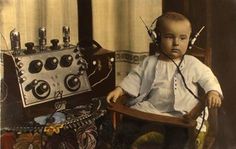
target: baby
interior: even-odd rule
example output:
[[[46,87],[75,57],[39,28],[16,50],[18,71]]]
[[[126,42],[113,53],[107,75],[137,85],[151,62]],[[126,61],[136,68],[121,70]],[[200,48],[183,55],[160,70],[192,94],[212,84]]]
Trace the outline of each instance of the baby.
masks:
[[[177,67],[174,62],[178,65],[180,70],[184,77],[188,87],[197,97],[198,93],[197,83],[205,90],[207,97],[208,108],[221,107],[221,102],[222,92],[219,84],[215,76],[209,68],[193,56],[185,55],[186,51],[188,48],[189,40],[191,32],[191,25],[189,20],[184,16],[180,14],[172,12],[169,12],[159,17],[157,21],[155,30],[160,39],[159,43],[160,47],[161,53],[157,55],[147,57],[140,65],[130,72],[128,76],[123,79],[123,80],[117,88],[108,94],[107,98],[107,102],[116,102],[117,98],[125,94],[126,93],[134,97],[130,100],[129,104],[134,108],[145,111],[147,107],[159,113],[173,115],[188,112],[198,103],[198,99],[193,96],[184,85],[183,79],[177,69]]]
[[[203,88],[207,96],[206,100],[209,108],[216,108],[221,106],[222,100],[222,91],[217,79],[212,72],[210,68],[194,57],[189,55],[185,55],[189,45],[190,35],[192,30],[190,21],[186,17],[181,14],[173,12],[169,12],[164,14],[157,19],[155,31],[157,35],[157,40],[161,53],[155,55],[146,57],[142,63],[130,72],[114,90],[109,93],[106,99],[108,103],[115,102],[121,95],[128,94],[132,96],[128,104],[132,108],[146,112],[172,116],[181,116],[191,111],[192,108],[199,102],[197,98],[198,94],[198,84]],[[178,141],[179,137],[173,137],[175,141]]]

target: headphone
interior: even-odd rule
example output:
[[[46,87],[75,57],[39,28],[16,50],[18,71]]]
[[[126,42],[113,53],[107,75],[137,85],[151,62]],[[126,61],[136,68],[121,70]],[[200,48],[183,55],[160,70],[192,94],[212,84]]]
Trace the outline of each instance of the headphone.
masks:
[[[140,16],[140,18],[144,24],[150,37],[154,43],[155,43],[159,46],[160,46],[161,40],[161,34],[157,26],[158,23],[159,25],[161,15],[160,17],[156,18],[152,23],[148,29],[147,25],[144,22]],[[192,39],[190,34],[190,37],[188,47],[188,49],[192,49],[193,46],[197,38],[200,34],[201,32],[205,27],[206,26],[202,26],[202,27],[193,37]],[[155,23],[156,25],[156,26],[154,29],[153,26]]]
[[[159,46],[161,42],[161,34],[158,28],[157,29],[157,25],[154,29],[153,25],[159,23],[160,21],[159,22],[160,18],[159,20],[160,17],[159,17],[155,19],[152,23],[148,29],[148,33],[151,38],[152,38],[153,42],[157,43]]]

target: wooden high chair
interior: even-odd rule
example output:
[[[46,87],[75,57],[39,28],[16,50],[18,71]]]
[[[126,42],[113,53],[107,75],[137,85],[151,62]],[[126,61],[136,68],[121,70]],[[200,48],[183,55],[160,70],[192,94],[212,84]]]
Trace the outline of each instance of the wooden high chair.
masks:
[[[179,118],[148,113],[129,108],[123,104],[124,102],[128,97],[126,94],[118,99],[116,103],[110,103],[108,110],[111,111],[113,128],[116,129],[120,122],[121,124],[122,122],[122,118],[125,116],[145,121],[171,125],[176,126],[188,128],[189,138],[187,145],[188,145],[187,149],[192,148],[198,148],[198,149],[202,148],[207,149],[211,148],[215,140],[217,127],[217,109],[209,109],[209,117],[207,121],[208,125],[208,127],[206,135],[204,138],[204,142],[199,143],[202,145],[196,145],[196,137],[197,139],[196,132],[196,119],[201,113],[204,109],[206,104],[205,103],[205,95],[200,96],[201,101],[191,110],[191,112]],[[210,48],[206,49],[204,49],[194,46],[192,49],[187,51],[187,54],[192,55],[196,57],[202,61],[205,64],[210,67],[211,65],[211,50]],[[149,54],[153,54],[152,50]]]

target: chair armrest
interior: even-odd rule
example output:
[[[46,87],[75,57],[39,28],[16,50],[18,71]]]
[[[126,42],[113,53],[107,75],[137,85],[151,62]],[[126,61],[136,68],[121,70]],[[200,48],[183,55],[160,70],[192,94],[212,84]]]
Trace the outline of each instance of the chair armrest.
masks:
[[[198,103],[188,114],[188,116],[192,119],[198,119],[196,118],[200,116],[202,112],[205,108],[204,104],[202,102],[198,102]]]
[[[166,116],[155,114],[143,112],[135,109],[130,108],[124,105],[115,103],[111,103],[109,107],[108,106],[108,110],[115,112],[132,117],[138,119],[144,120],[152,122],[156,122],[168,124],[174,125],[182,127],[195,127],[196,125],[196,121],[194,120],[189,119],[187,120],[183,117],[176,117]]]
[[[177,126],[184,127],[195,127],[196,125],[196,120],[195,120],[201,113],[204,108],[203,104],[200,102],[195,106],[191,112],[187,114],[182,117],[177,117],[167,116],[155,114],[144,112],[134,109],[128,107],[124,105],[123,104],[123,103],[128,97],[124,95],[118,98],[116,103],[110,103],[108,107],[108,110],[134,118],[148,121],[153,122],[163,123]]]

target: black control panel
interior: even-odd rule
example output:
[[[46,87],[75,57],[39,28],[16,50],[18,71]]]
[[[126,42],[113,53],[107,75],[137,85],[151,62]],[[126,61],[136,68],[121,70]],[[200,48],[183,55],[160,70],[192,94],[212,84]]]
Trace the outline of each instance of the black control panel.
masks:
[[[15,64],[16,68],[16,74],[18,79],[18,83],[20,88],[21,97],[24,107],[26,107],[46,102],[53,100],[59,99],[91,90],[91,88],[87,77],[86,70],[88,66],[87,61],[83,57],[78,47],[74,46],[70,46],[68,47],[55,50],[42,51],[36,52],[32,54],[28,54],[20,53],[13,55],[13,60]]]
[[[83,96],[79,97],[74,96],[84,94],[91,92],[91,86],[87,76],[88,62],[84,57],[80,50],[79,46],[70,44],[70,31],[69,27],[63,27],[63,43],[60,43],[58,39],[52,39],[50,44],[47,45],[46,30],[43,26],[39,30],[39,42],[38,43],[29,42],[25,43],[25,47],[21,48],[20,33],[15,30],[11,31],[10,35],[11,45],[11,49],[9,52],[3,53],[2,57],[3,63],[3,80],[0,82],[4,84],[5,94],[1,102],[1,122],[2,126],[8,125],[17,122],[21,121],[21,122],[36,116],[50,113],[55,110],[60,109],[59,105],[66,106],[68,100],[77,100],[77,105],[79,104],[78,100],[84,99]]]
[[[86,49],[81,48],[79,45],[74,45],[70,44],[69,27],[63,27],[63,44],[57,39],[52,39],[49,45],[47,43],[46,32],[46,28],[39,28],[39,40],[38,44],[31,42],[24,43],[26,48],[21,48],[20,37],[20,33],[14,30],[10,33],[11,41],[11,51],[3,54],[3,59],[4,71],[3,82],[6,93],[2,102],[1,100],[1,125],[4,127],[16,123],[20,123],[41,115],[49,114],[56,110],[70,109],[79,105],[90,103],[91,98],[95,97],[106,96],[108,92],[115,87],[115,52],[110,51],[102,48],[98,49],[94,52],[90,52]],[[90,53],[87,56],[86,53]]]
[[[13,64],[15,68],[15,73],[17,81],[19,86],[22,102],[24,107],[27,107],[47,102],[53,100],[55,100],[74,95],[89,91],[91,91],[90,83],[89,83],[86,71],[88,67],[88,62],[84,58],[81,52],[79,47],[70,44],[70,37],[69,35],[70,31],[69,27],[64,26],[62,30],[63,30],[63,44],[60,45],[58,39],[51,39],[51,45],[47,46],[46,31],[44,27],[39,28],[39,45],[35,47],[34,43],[30,42],[25,44],[26,48],[27,49],[21,48],[20,39],[20,33],[14,30],[10,33],[12,50],[8,55],[6,53],[4,56],[4,70],[6,76],[11,74],[7,74],[9,64]]]

